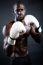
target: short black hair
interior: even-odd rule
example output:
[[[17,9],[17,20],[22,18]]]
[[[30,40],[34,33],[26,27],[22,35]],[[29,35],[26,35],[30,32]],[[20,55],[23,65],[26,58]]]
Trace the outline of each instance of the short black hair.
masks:
[[[18,4],[23,4],[23,1],[22,0],[18,0],[17,3]]]
[[[24,2],[22,1],[24,0],[18,0],[17,2],[17,6],[19,6],[21,4],[25,6]]]

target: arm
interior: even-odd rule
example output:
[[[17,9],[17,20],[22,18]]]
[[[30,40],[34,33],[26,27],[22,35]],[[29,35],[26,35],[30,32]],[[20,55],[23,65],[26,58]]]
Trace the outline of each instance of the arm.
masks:
[[[3,27],[2,31],[3,37],[4,35],[4,40],[3,49],[6,55],[9,56],[12,54],[13,50],[13,47],[15,47],[9,44],[8,44],[7,40],[8,41],[9,32],[11,27],[13,23],[13,22],[14,21],[10,22],[6,25]]]
[[[33,39],[38,43],[42,42],[41,41],[41,31],[39,31],[40,27],[38,28],[33,27],[35,26],[31,26],[31,28],[30,33]]]
[[[30,34],[34,40],[39,43],[41,41],[41,27],[39,28],[40,25],[39,25],[39,21],[36,19],[36,17],[34,17],[33,15],[28,15],[25,17],[25,21],[27,25],[30,25],[31,29],[30,29]],[[38,28],[39,28],[39,29]]]
[[[16,40],[19,36],[19,32],[22,32],[22,30],[24,34],[26,31],[25,27],[24,26],[21,22],[17,22],[13,24],[11,28],[11,23],[6,25],[6,31],[4,31],[8,34],[5,36],[5,40],[7,36],[7,40],[8,41],[4,42],[4,44],[3,48],[8,56],[12,56],[10,55],[15,51],[16,47],[15,46]]]
[[[8,44],[8,37],[7,35],[4,39],[3,49],[5,54],[10,57],[11,57],[11,56],[14,51],[15,46],[13,45]]]
[[[15,21],[10,21],[10,22],[3,26],[2,31],[2,35],[3,33],[4,38],[9,35],[10,29],[14,22]]]

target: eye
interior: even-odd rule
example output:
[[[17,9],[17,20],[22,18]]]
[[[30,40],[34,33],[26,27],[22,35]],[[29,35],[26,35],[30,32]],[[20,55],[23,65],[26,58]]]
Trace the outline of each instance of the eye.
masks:
[[[19,9],[15,10],[18,12],[19,12]]]
[[[20,10],[23,11],[23,9]]]
[[[23,11],[23,9],[18,9],[15,11],[20,12],[18,11]]]

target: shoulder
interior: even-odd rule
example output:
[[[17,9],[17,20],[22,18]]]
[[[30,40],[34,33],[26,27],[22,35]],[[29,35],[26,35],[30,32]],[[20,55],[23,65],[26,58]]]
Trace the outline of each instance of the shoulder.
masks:
[[[8,23],[6,25],[6,29],[12,28],[10,27],[13,25],[14,21],[12,20],[13,21],[8,21]]]
[[[14,22],[13,20],[11,21],[10,21],[5,25],[3,26],[2,33],[4,37],[7,35],[8,35],[10,29]]]
[[[16,21],[11,20],[13,21],[7,21],[9,22],[5,25],[8,26],[6,25],[11,25]]]

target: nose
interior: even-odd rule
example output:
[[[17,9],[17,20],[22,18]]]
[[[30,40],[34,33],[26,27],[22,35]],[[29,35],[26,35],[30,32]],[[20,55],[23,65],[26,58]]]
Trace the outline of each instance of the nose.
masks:
[[[21,14],[21,9],[19,9],[18,14]]]
[[[19,11],[18,14],[21,14],[21,11]]]
[[[20,11],[17,13],[20,15],[23,13]]]

